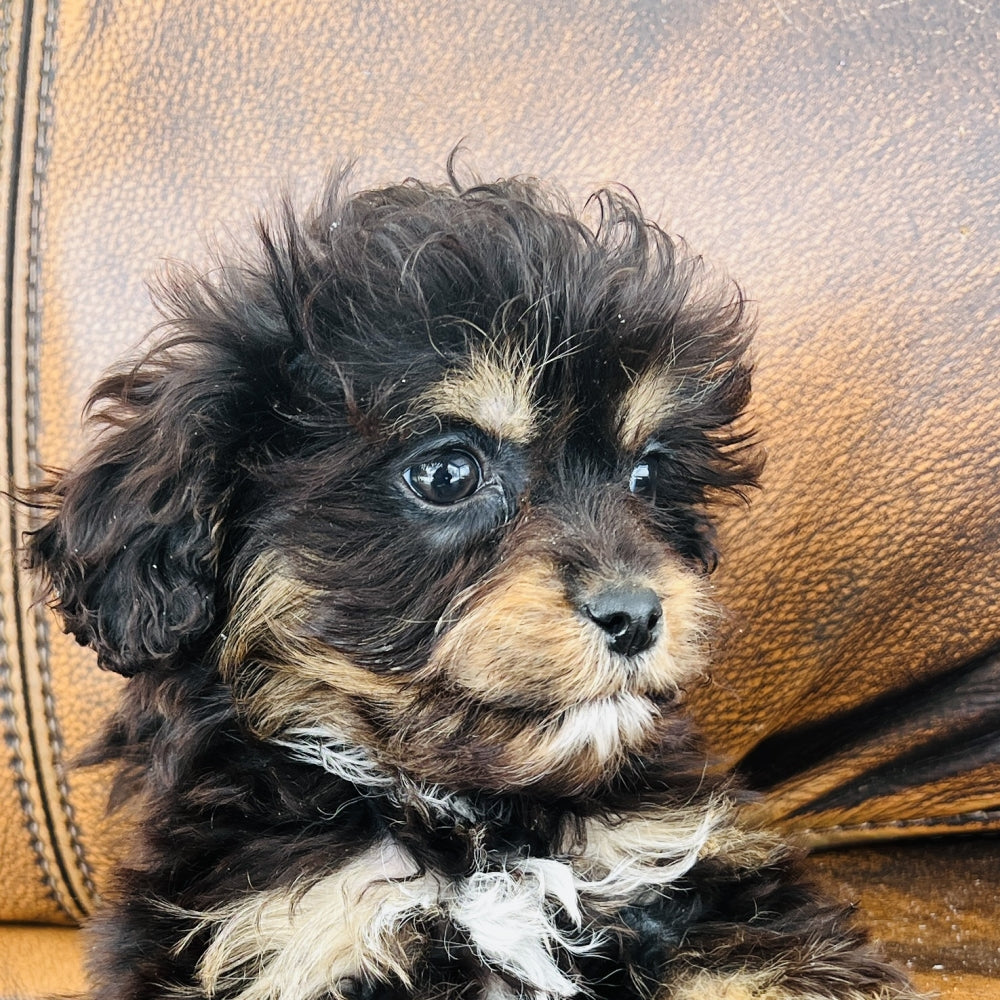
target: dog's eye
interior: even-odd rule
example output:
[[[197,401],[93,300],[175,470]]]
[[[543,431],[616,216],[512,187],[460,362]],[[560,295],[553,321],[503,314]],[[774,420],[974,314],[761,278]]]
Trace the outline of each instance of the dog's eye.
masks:
[[[629,486],[630,492],[638,496],[653,500],[656,494],[656,459],[652,456],[646,456],[633,467],[630,475]]]
[[[403,474],[404,480],[416,495],[430,503],[438,505],[450,505],[465,499],[475,492],[482,480],[482,474],[478,463],[471,455],[455,449],[407,467]]]

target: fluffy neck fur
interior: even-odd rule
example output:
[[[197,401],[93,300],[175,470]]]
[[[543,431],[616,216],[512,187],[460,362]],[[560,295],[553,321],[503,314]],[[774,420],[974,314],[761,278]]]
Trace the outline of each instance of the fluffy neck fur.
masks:
[[[331,942],[314,963],[343,971],[345,981],[367,969],[368,980],[414,988],[413,948],[403,947],[408,935],[462,939],[447,947],[475,960],[483,975],[497,977],[484,996],[573,996],[581,969],[612,970],[636,980],[654,977],[653,965],[622,942],[635,936],[629,915],[636,905],[689,878],[713,851],[719,829],[731,825],[731,806],[715,782],[698,769],[686,728],[678,722],[668,756],[675,764],[684,745],[691,768],[669,776],[649,761],[634,760],[593,794],[553,801],[527,795],[461,794],[383,770],[364,749],[341,744],[335,734],[307,730],[264,741],[249,737],[239,719],[228,689],[204,666],[158,681],[135,677],[100,754],[121,761],[117,798],[137,795],[143,812],[141,862],[122,874],[120,890],[134,915],[139,900],[165,929],[174,977],[185,966],[192,996],[220,992],[240,999],[324,995],[325,986],[288,980],[282,969],[310,966],[297,950],[314,937]],[[345,938],[341,955],[332,936],[345,897],[355,921],[370,902],[371,918]],[[673,944],[653,927],[660,951]],[[450,930],[427,930],[434,921]]]

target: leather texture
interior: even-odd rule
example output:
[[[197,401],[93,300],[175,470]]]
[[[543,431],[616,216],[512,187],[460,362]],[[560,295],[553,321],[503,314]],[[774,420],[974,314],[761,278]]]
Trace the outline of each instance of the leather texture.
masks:
[[[714,679],[689,699],[713,746],[763,794],[753,811],[818,846],[1000,828],[1000,631],[996,625],[1000,388],[995,372],[1000,346],[1000,93],[995,54],[1000,8],[941,0],[918,5],[707,0],[521,4],[501,0],[355,4],[281,0],[116,4],[99,0],[25,0],[1,5],[0,47],[3,81],[0,162],[8,212],[3,234],[6,269],[3,470],[13,482],[31,482],[42,466],[64,466],[81,447],[80,405],[99,372],[158,321],[145,287],[166,257],[209,263],[211,243],[248,230],[254,211],[285,187],[306,199],[331,166],[353,158],[357,185],[414,176],[442,179],[446,155],[461,140],[459,167],[489,177],[528,172],[559,183],[577,200],[601,183],[627,182],[651,214],[742,282],[760,306],[755,415],[770,454],[763,489],[751,507],[724,513],[716,589],[728,614],[716,640]],[[0,566],[0,707],[9,763],[0,780],[0,920],[71,925],[91,911],[123,833],[103,816],[104,774],[70,766],[96,732],[120,686],[50,622],[12,552],[27,523],[23,512],[6,510]],[[934,877],[934,840],[926,864],[897,868],[899,892],[915,900]],[[1000,977],[1000,956],[984,949],[963,976]],[[966,900],[970,919],[996,919],[997,893]],[[20,993],[0,962],[0,997]],[[985,836],[976,847],[996,859],[998,842]],[[935,980],[931,951],[914,960]],[[981,983],[953,996],[987,996]]]
[[[997,864],[997,841],[993,838],[956,838],[869,846],[813,854],[809,862],[812,876],[838,898],[857,901],[864,920],[891,958],[912,974],[918,987],[938,994],[942,1000],[1000,1000],[1000,979],[996,972],[999,941],[996,912],[1000,893],[1000,868]]]
[[[63,764],[67,734],[76,724],[57,717],[57,705],[75,704],[90,687],[68,690],[56,680],[47,659],[47,620],[35,601],[34,586],[20,574],[13,550],[26,523],[22,510],[4,507],[4,542],[0,564],[3,577],[2,598],[4,653],[0,686],[3,696],[3,722],[9,765],[0,792],[3,837],[0,870],[3,898],[2,916],[8,919],[72,923],[85,913],[89,876]],[[8,290],[4,315],[6,340],[4,403],[9,433],[4,436],[4,468],[11,480],[24,483],[37,463],[37,402],[39,395],[35,350],[41,339],[39,265],[42,254],[40,219],[46,159],[52,136],[55,25],[44,7],[27,6],[10,8],[11,16],[0,22],[4,55],[3,176],[7,189],[8,209],[4,245]]]
[[[71,928],[33,925],[0,924],[0,995],[6,1000],[28,1000],[32,998],[62,996],[73,993],[81,995],[87,986],[82,970],[83,962],[84,937],[79,931]]]

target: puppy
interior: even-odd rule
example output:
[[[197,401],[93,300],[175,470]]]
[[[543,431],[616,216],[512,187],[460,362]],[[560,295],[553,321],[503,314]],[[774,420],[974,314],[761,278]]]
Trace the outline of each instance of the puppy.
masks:
[[[899,1000],[915,996],[902,976],[877,958],[844,914],[799,882],[794,853],[770,834],[741,827],[726,780],[712,773],[677,708],[681,689],[703,669],[702,648],[713,614],[704,578],[716,561],[709,505],[753,486],[761,459],[740,418],[750,395],[749,324],[739,290],[716,282],[620,191],[593,196],[591,228],[537,184],[513,180],[464,188],[453,179],[444,188],[415,182],[348,195],[338,179],[304,222],[288,209],[260,230],[260,250],[204,276],[175,274],[164,295],[168,330],[140,361],[109,373],[90,402],[99,436],[81,463],[34,496],[49,518],[29,539],[29,561],[45,574],[67,630],[96,650],[100,665],[132,678],[98,755],[120,762],[112,800],[138,809],[137,841],[97,927],[91,970],[99,999],[224,998],[228,1000],[597,998],[687,1000]]]

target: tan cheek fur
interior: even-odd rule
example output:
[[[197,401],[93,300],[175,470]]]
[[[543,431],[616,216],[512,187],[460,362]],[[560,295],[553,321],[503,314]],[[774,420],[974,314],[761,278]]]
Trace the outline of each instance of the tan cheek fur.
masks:
[[[642,750],[654,739],[660,715],[647,696],[668,695],[700,669],[700,642],[707,613],[701,578],[669,561],[648,581],[663,598],[664,630],[658,644],[625,667],[609,650],[600,629],[570,607],[554,568],[539,557],[514,560],[453,604],[425,666],[411,675],[378,674],[353,664],[347,656],[307,636],[310,607],[323,598],[294,579],[277,555],[262,558],[245,581],[219,649],[220,668],[237,693],[244,715],[260,736],[272,737],[290,729],[322,726],[346,742],[368,747],[385,766],[398,768],[421,780],[463,786],[471,782],[499,790],[547,782],[566,792],[591,786],[628,752]]]
[[[292,576],[278,555],[268,554],[259,559],[243,583],[234,603],[234,610],[220,639],[217,653],[221,674],[232,685],[244,716],[260,737],[271,737],[289,728],[322,724],[333,726],[347,739],[362,744],[371,744],[372,732],[357,711],[356,704],[387,703],[404,711],[410,700],[406,680],[392,675],[376,674],[353,663],[347,656],[306,635],[312,605],[323,599]]]
[[[446,628],[433,646],[427,668],[445,676],[462,689],[487,702],[560,709],[613,694],[619,686],[603,653],[599,631],[580,617],[565,598],[554,572],[538,561],[509,568],[475,588],[471,595],[460,598],[442,620],[454,617],[454,623]]]

